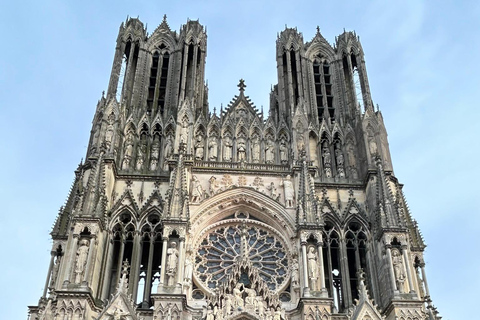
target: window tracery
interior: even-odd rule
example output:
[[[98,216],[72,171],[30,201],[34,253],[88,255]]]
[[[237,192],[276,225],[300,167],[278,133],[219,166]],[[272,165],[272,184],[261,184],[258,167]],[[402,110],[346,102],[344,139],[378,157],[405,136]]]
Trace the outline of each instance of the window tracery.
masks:
[[[262,223],[250,223],[236,224],[234,219],[218,225],[207,232],[200,241],[195,259],[195,272],[196,278],[211,290],[219,287],[225,280],[230,271],[240,259],[247,258],[258,271],[260,276],[270,289],[276,291],[284,287],[290,279],[289,272],[289,258],[286,245],[278,235]]]

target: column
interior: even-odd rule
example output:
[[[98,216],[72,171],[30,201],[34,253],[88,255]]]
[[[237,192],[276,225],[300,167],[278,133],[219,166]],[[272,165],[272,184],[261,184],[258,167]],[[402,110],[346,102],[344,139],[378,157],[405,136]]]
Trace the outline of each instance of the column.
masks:
[[[402,246],[402,253],[405,267],[407,275],[407,278],[409,286],[409,292],[411,293],[415,293],[415,292],[412,279],[410,265],[409,260],[407,254],[407,246],[405,245],[406,246]]]
[[[51,251],[51,257],[49,266],[47,275],[45,284],[43,293],[42,298],[45,298],[50,280],[51,275],[55,257],[56,255],[56,251]]]
[[[106,260],[105,268],[103,271],[103,283],[101,297],[103,301],[109,297],[109,290],[111,278],[111,271],[113,259],[113,247],[114,249],[113,241],[109,239],[108,241],[107,239],[107,246],[106,250],[107,254],[106,256],[107,262]]]
[[[425,289],[426,296],[425,297],[429,305],[431,305],[431,301],[430,296],[428,285],[426,277],[425,268],[425,263],[422,262],[420,265],[422,274],[422,277]]]
[[[69,255],[65,262],[66,264],[64,272],[64,283],[67,282],[67,284],[70,283],[71,272],[72,266],[76,265],[75,264],[76,258],[75,260],[78,242],[78,235],[73,235],[72,238]]]
[[[339,249],[340,255],[340,261],[342,276],[342,287],[344,294],[342,295],[344,303],[346,308],[352,306],[353,301],[351,292],[350,283],[349,269],[347,255],[347,251],[346,247],[345,238],[342,237],[339,243],[340,247]],[[352,288],[355,290],[357,288]]]
[[[141,239],[140,232],[136,231],[134,236],[132,258],[130,272],[130,284],[129,288],[130,292],[136,301],[138,285],[139,277],[139,270],[141,262]]]
[[[161,262],[160,281],[160,285],[164,285],[165,275],[165,269],[166,257],[167,251],[168,239],[167,237],[163,237],[162,256]]]
[[[181,285],[183,282],[183,274],[184,268],[182,268],[184,259],[185,251],[184,244],[185,246],[185,238],[180,238],[179,248],[179,255],[177,263],[177,275],[176,273],[177,279],[177,285]]]
[[[306,297],[310,296],[309,284],[308,277],[307,255],[306,248],[306,242],[301,241],[303,242],[301,243],[302,255],[303,265],[304,285],[304,296]]]
[[[388,245],[386,246],[388,262],[390,273],[391,286],[395,292],[398,292],[397,285],[396,287],[396,282],[394,272],[394,267],[393,269],[391,250],[391,245]]]
[[[324,260],[323,262],[323,243],[321,242],[317,242],[317,250],[319,265],[320,273],[321,285],[321,289],[320,289],[322,298],[323,297],[327,297],[328,296],[325,283]]]
[[[143,298],[143,302],[149,301],[150,293],[151,295],[152,277],[152,269],[154,250],[154,239],[151,235],[149,245],[149,252],[148,261],[147,272],[145,280],[145,286]],[[163,269],[163,267],[161,271],[162,273]],[[163,260],[163,255],[162,258]]]
[[[183,61],[183,65],[181,66],[181,70],[180,75],[181,73],[182,77],[180,80],[180,101],[184,100],[185,96],[186,77],[187,73],[188,55],[188,46],[185,42],[184,44],[183,57],[184,58],[179,61]]]

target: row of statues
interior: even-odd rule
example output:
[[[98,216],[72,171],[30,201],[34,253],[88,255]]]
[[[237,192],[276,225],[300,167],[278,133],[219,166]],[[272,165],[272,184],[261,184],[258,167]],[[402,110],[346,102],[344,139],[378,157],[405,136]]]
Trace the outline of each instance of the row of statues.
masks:
[[[190,195],[191,203],[199,203],[208,197],[210,197],[220,192],[228,189],[234,186],[233,182],[229,175],[225,175],[222,180],[223,187],[215,176],[213,176],[209,179],[209,187],[208,191],[202,186],[200,181],[197,176],[193,175],[190,186]],[[293,208],[295,196],[294,185],[290,175],[288,175],[280,181],[279,186],[284,188],[284,192],[285,206],[288,208]],[[280,196],[277,192],[277,188],[274,182],[272,182],[266,186],[266,190],[268,190],[268,195],[273,199],[278,201]],[[243,186],[240,184],[246,184],[246,182],[238,183],[238,186]],[[258,183],[257,185],[254,187],[258,187]]]

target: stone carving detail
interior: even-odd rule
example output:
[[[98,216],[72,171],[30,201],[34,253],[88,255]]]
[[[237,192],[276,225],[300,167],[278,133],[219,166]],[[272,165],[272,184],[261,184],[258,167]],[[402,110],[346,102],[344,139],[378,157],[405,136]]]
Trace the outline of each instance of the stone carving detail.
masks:
[[[200,182],[197,177],[198,176],[193,176],[192,179],[190,192],[191,194],[191,199],[192,203],[198,203],[202,201],[204,199],[205,191],[202,186]]]
[[[232,159],[232,150],[233,146],[231,138],[229,136],[225,136],[223,144],[224,144],[223,156],[223,160],[226,161],[231,161]]]
[[[75,283],[79,284],[82,280],[84,274],[88,256],[89,246],[89,241],[85,239],[79,241],[79,243],[80,247],[78,249],[76,253],[75,274]]]
[[[331,154],[326,142],[325,141],[322,151],[323,151],[322,154],[324,171],[325,175],[327,178],[331,178],[332,177],[331,162]]]
[[[160,147],[159,143],[156,141],[152,144],[151,150],[150,167],[148,168],[152,171],[153,171],[157,169],[159,157]]]
[[[295,257],[292,262],[291,270],[292,268],[291,275],[291,284],[293,288],[297,288],[300,286],[299,279],[299,268],[298,261]]]
[[[241,162],[242,161],[246,161],[246,144],[244,139],[242,138],[238,140],[237,147],[237,161]]]
[[[146,146],[147,145],[143,144],[139,146],[138,145],[137,153],[136,170],[139,171],[143,169],[143,165],[145,160],[145,156]]]
[[[188,287],[190,287],[192,284],[193,263],[193,262],[191,258],[190,256],[191,255],[187,256],[185,260],[184,277],[184,285]]]
[[[308,250],[307,257],[308,273],[309,283],[310,289],[314,291],[317,290],[318,268],[317,256],[317,252],[314,246],[310,246]]]
[[[209,188],[210,196],[212,196],[216,194],[221,191],[221,188],[218,182],[216,177],[214,176],[212,176],[209,180]]]
[[[129,168],[130,166],[131,158],[132,160],[134,138],[132,133],[130,131],[127,135],[124,150],[124,156],[122,164],[122,169],[125,170]]]
[[[198,160],[203,160],[204,154],[204,141],[202,136],[201,133],[197,133],[197,135],[195,145],[195,159]]]
[[[273,199],[277,201],[279,201],[278,200],[280,196],[277,191],[277,187],[276,189],[274,182],[271,182],[266,188],[269,192],[269,196]]]
[[[401,293],[405,292],[404,284],[405,280],[406,279],[403,265],[402,256],[399,250],[395,248],[391,249],[392,261],[394,271],[395,281],[396,279],[397,290]]]
[[[260,161],[260,154],[261,150],[260,141],[259,137],[256,134],[252,142],[252,161],[255,162],[255,163]]]
[[[291,177],[292,176],[288,175],[285,179],[284,178],[280,184],[284,189],[285,205],[285,207],[290,208],[292,208],[294,205],[295,192],[294,191],[293,182],[291,181]]]
[[[167,249],[167,264],[166,269],[167,281],[167,285],[172,287],[175,283],[175,278],[177,271],[178,258],[179,252],[177,248],[177,243],[175,242],[171,242],[170,246],[171,247]]]
[[[280,160],[282,164],[284,164],[288,162],[288,150],[286,142],[284,138],[282,138],[280,142],[279,150],[280,152]]]
[[[211,136],[209,142],[208,146],[209,154],[209,160],[212,161],[217,161],[218,157],[218,150],[217,137],[215,136]]]
[[[272,138],[268,138],[265,148],[265,155],[266,163],[270,163],[271,164],[275,162],[275,146],[273,141]]]

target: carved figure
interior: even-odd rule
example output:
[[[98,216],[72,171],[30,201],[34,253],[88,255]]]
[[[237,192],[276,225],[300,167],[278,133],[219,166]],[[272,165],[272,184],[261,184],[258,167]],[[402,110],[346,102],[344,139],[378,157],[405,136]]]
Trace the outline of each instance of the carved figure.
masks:
[[[396,249],[392,249],[392,261],[394,272],[395,279],[396,279],[397,288],[402,294],[404,291],[404,287],[405,277],[402,259],[401,253]]]
[[[164,155],[165,159],[171,158],[169,157],[171,156],[173,149],[173,140],[171,135],[169,135],[166,140]]]
[[[307,255],[308,267],[308,274],[311,284],[311,289],[315,290],[316,288],[316,281],[318,277],[318,273],[317,256],[316,249],[312,246],[311,246],[308,251]]]
[[[376,145],[374,134],[372,133],[370,133],[368,138],[369,144],[369,150],[371,155],[373,156],[378,154],[377,143]]]
[[[124,152],[124,156],[122,164],[122,169],[124,169],[124,170],[129,168],[131,159],[132,158],[133,148],[133,142],[126,141],[127,144],[126,144]]]
[[[184,284],[188,286],[192,285],[191,284],[192,275],[193,271],[193,265],[192,261],[188,256],[185,260],[184,279]]]
[[[265,311],[265,301],[264,301],[262,296],[256,296],[256,302],[258,313],[261,319],[264,315]]]
[[[203,199],[204,191],[203,187],[202,187],[200,182],[197,177],[198,176],[194,176],[192,177],[191,188],[191,199],[192,203],[197,203],[201,201]]]
[[[297,150],[299,155],[301,155],[305,150],[305,144],[303,134],[299,134],[297,140]]]
[[[280,152],[280,159],[282,163],[284,163],[288,161],[288,148],[287,148],[285,139],[282,138],[279,148]]]
[[[207,310],[207,314],[205,319],[208,320],[213,320],[216,318],[214,317],[213,310],[212,311],[211,306],[208,306]]]
[[[232,311],[232,307],[233,297],[231,295],[227,294],[225,298],[225,305],[224,309],[225,315],[226,317],[230,315],[231,315]]]
[[[180,136],[180,142],[185,143],[187,143],[188,137],[188,129],[189,125],[187,117],[185,117],[182,122],[182,126]]]
[[[198,134],[196,139],[195,148],[195,159],[198,160],[203,160],[204,147],[204,143],[203,138],[201,135],[202,134]]]
[[[278,309],[274,312],[273,320],[281,320],[281,312],[280,308],[276,308]]]
[[[227,136],[224,140],[224,149],[223,160],[226,161],[231,161],[232,159],[232,147],[233,147],[231,138]]]
[[[244,301],[242,296],[243,292],[241,289],[243,285],[242,283],[237,283],[237,284],[233,290],[235,307],[244,307]]]
[[[327,167],[323,170],[325,171],[325,175],[327,178],[331,178],[332,176],[331,168],[329,167]]]
[[[338,167],[337,171],[340,178],[344,178],[345,176],[345,171],[343,167]]]
[[[344,158],[343,154],[339,148],[335,150],[336,158],[337,167],[338,166],[343,166],[344,164]]]
[[[244,139],[240,139],[238,140],[237,151],[237,161],[245,161],[246,159],[246,147]]]
[[[244,288],[244,290],[247,294],[247,296],[245,299],[245,301],[246,307],[250,307],[254,309],[256,309],[256,291],[253,289],[248,288]]]
[[[151,157],[150,166],[150,170],[156,170],[158,163],[159,153],[160,147],[158,142],[157,141],[152,145],[151,152]]]
[[[260,141],[258,136],[255,136],[252,143],[252,158],[253,162],[259,162],[260,160]]]
[[[286,179],[282,180],[280,186],[283,186],[284,189],[285,205],[288,209],[289,208],[293,207],[294,199],[295,196],[293,184],[291,180],[291,176],[287,175]]]
[[[146,146],[144,145],[142,145],[138,147],[137,154],[136,170],[139,171],[143,168],[145,153],[145,151],[144,153]]]
[[[177,271],[178,256],[179,252],[176,248],[177,246],[176,242],[172,242],[170,246],[171,247],[167,249],[167,264],[166,273],[169,278],[168,279],[168,285],[173,285],[173,281]]]
[[[292,269],[291,280],[292,287],[299,287],[299,272],[298,270],[299,268],[297,259],[293,259],[292,265]]]
[[[105,135],[105,145],[108,151],[109,148],[110,149],[113,138],[114,133],[112,125],[109,125]]]
[[[324,147],[322,156],[323,158],[325,168],[326,167],[330,167],[331,163],[331,155],[328,147]]]
[[[269,186],[265,187],[270,191],[270,197],[275,200],[278,200],[279,196],[277,192],[277,188],[275,186],[274,182],[271,182]]]
[[[275,148],[273,140],[272,141],[270,137],[267,141],[266,147],[265,154],[266,163],[274,163],[275,161]]]
[[[76,254],[77,257],[75,267],[75,283],[81,283],[82,277],[84,274],[86,264],[88,255],[89,247],[89,241],[87,240],[81,240],[80,242],[80,246],[77,251]]]
[[[209,160],[212,161],[217,161],[218,153],[218,149],[217,138],[214,136],[210,138],[210,139],[208,147],[209,149]]]

